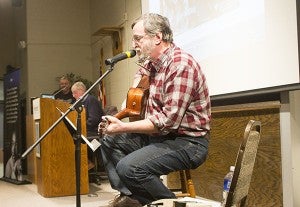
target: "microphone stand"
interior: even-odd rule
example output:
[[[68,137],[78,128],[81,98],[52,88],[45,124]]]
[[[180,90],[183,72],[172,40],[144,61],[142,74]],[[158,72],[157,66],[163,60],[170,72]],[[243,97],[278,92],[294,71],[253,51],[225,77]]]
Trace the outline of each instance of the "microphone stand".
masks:
[[[81,125],[81,113],[83,109],[82,104],[75,106],[75,108],[77,112],[77,127],[76,134],[72,136],[75,142],[75,164],[76,182],[76,206],[79,207],[81,206],[80,187],[80,179],[81,157],[81,135],[81,130],[82,132]],[[84,97],[83,95],[82,97]],[[78,103],[80,103],[79,101]]]
[[[74,135],[75,145],[75,160],[76,182],[76,207],[80,207],[81,206],[80,197],[80,168],[81,156],[80,158],[81,152],[81,145],[82,141],[81,134],[81,112],[83,108],[81,103],[84,97],[98,84],[99,84],[102,79],[106,77],[109,73],[113,71],[114,64],[111,64],[109,69],[88,89],[87,90],[79,99],[75,101],[75,103],[70,106],[65,113],[62,114],[60,118],[56,119],[58,120],[53,123],[53,125],[48,128],[44,134],[42,134],[36,142],[31,146],[21,155],[21,159],[24,159],[52,130],[58,125],[60,121],[66,117],[71,111],[75,109],[77,112],[77,124],[76,135]]]

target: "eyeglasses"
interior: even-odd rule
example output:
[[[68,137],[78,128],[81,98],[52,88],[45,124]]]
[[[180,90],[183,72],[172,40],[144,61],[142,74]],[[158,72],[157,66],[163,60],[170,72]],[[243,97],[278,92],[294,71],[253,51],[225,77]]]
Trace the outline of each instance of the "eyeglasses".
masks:
[[[147,207],[154,207],[163,206],[163,203],[157,203],[153,204],[147,204]]]
[[[140,42],[147,34],[143,35],[133,35],[132,40],[134,42]]]

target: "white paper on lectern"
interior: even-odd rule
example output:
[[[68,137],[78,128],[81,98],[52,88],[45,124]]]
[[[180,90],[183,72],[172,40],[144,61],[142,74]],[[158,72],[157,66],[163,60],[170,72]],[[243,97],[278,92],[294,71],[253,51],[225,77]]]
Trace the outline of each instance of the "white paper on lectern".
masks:
[[[34,99],[32,103],[33,111],[33,119],[35,120],[39,120],[41,116],[40,107],[40,98],[35,98],[37,99]]]

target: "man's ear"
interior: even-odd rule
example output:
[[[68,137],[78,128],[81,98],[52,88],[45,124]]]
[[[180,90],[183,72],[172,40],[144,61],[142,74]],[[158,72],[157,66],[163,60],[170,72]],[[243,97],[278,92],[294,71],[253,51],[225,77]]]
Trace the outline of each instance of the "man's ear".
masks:
[[[159,45],[162,41],[162,33],[157,33],[155,37],[156,38],[155,43],[157,45]]]

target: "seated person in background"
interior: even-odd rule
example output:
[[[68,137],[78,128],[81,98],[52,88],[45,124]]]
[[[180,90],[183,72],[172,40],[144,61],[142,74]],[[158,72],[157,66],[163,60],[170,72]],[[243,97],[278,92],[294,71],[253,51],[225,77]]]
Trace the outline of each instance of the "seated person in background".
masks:
[[[62,76],[59,81],[59,85],[60,89],[54,92],[54,97],[55,99],[64,101],[69,103],[73,103],[75,102],[75,98],[73,97],[71,89],[71,85],[70,81],[67,77],[63,76]]]
[[[82,104],[84,107],[86,111],[86,117],[87,137],[88,139],[92,139],[92,137],[96,138],[100,137],[98,135],[98,125],[101,121],[101,118],[104,114],[101,102],[94,96],[90,94],[87,94],[82,100]],[[86,87],[83,82],[75,82],[71,88],[72,93],[74,98],[77,100],[86,92]],[[89,161],[93,160],[93,154],[92,150],[88,148],[88,157]],[[96,150],[97,154],[99,154],[98,150]],[[91,164],[89,168],[92,168]]]

